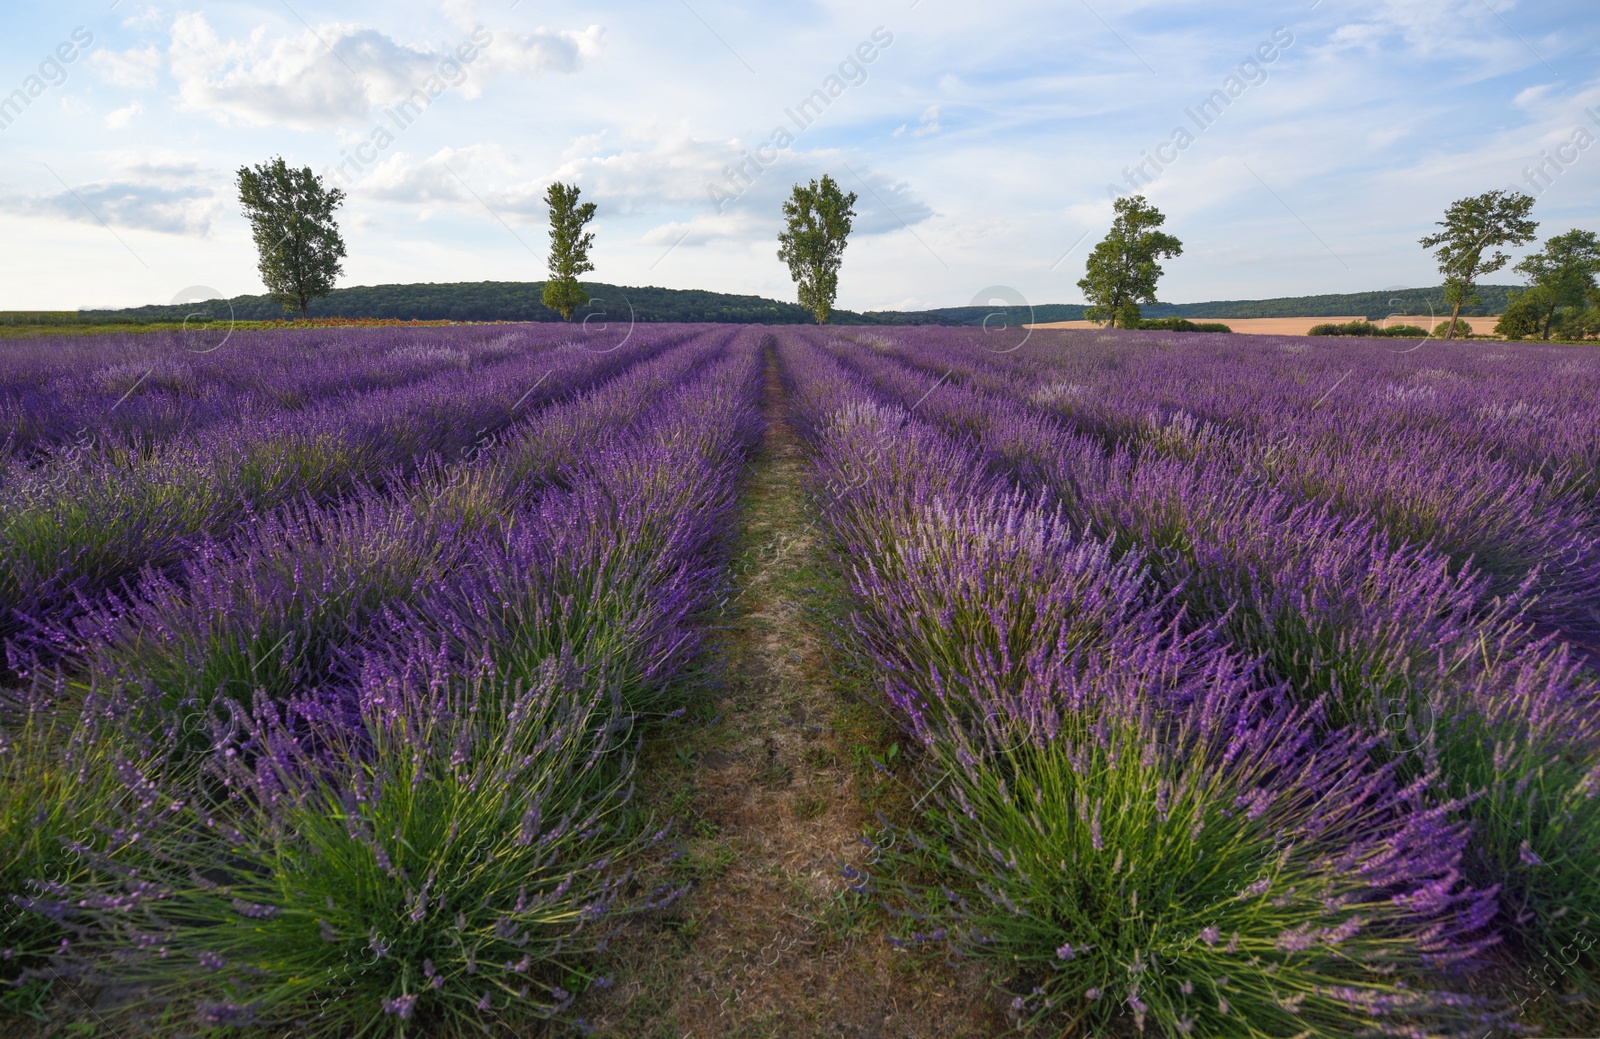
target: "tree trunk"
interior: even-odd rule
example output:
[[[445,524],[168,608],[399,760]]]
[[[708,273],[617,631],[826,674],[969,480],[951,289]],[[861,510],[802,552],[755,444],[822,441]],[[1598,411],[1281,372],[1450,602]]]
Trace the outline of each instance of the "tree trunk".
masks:
[[[1450,328],[1447,330],[1446,340],[1453,340],[1462,303],[1459,301],[1455,303],[1452,313]]]
[[[1553,320],[1554,313],[1557,308],[1557,304],[1553,304],[1548,308],[1547,317],[1543,323],[1542,336],[1542,340],[1549,341],[1550,329]]]

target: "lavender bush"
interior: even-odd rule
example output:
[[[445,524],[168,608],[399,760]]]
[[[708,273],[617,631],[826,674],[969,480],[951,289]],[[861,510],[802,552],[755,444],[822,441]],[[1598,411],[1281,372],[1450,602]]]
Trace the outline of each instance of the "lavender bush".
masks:
[[[85,920],[77,955],[62,968],[143,988],[148,999],[192,1001],[199,1025],[274,1024],[313,1035],[391,1033],[559,1014],[595,979],[582,958],[603,944],[628,876],[620,861],[643,840],[627,806],[626,720],[605,680],[551,659],[531,685],[507,684],[488,665],[467,672],[418,648],[398,668],[369,668],[358,691],[360,726],[320,722],[304,732],[264,698],[235,714],[236,728],[218,735],[200,787],[171,782],[160,771],[118,762],[119,774],[140,795],[106,831],[73,846],[91,871],[59,904]],[[204,780],[228,793],[221,803],[204,792]]]
[[[1105,545],[1076,538],[1057,518],[986,474],[982,453],[927,431],[912,415],[878,401],[819,351],[792,343],[786,354],[802,423],[818,459],[819,506],[853,572],[857,636],[905,725],[926,749],[932,811],[923,826],[891,830],[878,846],[879,864],[858,888],[888,895],[891,908],[913,916],[911,941],[941,940],[1019,973],[1029,987],[1014,1004],[1020,1015],[1103,1027],[1120,1016],[1169,1034],[1350,1034],[1365,1028],[1396,1034],[1437,1034],[1484,1023],[1484,1010],[1429,978],[1473,961],[1493,941],[1494,889],[1474,890],[1461,878],[1467,835],[1459,801],[1429,795],[1439,778],[1430,772],[1404,784],[1374,757],[1379,740],[1347,727],[1330,731],[1319,702],[1300,707],[1227,652],[1213,628],[1184,631],[1133,555],[1116,560]]]
[[[670,338],[614,367],[614,384],[541,411],[512,432],[321,504],[308,495],[206,543],[174,571],[148,570],[137,586],[39,632],[93,714],[119,725],[107,769],[127,796],[106,798],[96,785],[56,798],[75,825],[41,830],[42,847],[62,846],[79,868],[28,900],[29,919],[67,928],[72,940],[37,970],[116,981],[154,1002],[191,1001],[202,1028],[271,1023],[326,1035],[481,1027],[531,1017],[572,1016],[574,998],[597,979],[591,963],[620,915],[674,895],[629,888],[629,864],[666,836],[630,806],[630,745],[641,724],[673,714],[670,691],[703,639],[701,616],[720,589],[735,479],[756,436],[760,359],[755,337],[720,331],[678,344]],[[40,870],[19,854],[11,891]],[[498,487],[497,495],[460,498],[462,486]],[[0,851],[25,839],[15,826],[0,836]],[[131,757],[127,748],[160,744],[162,755]]]

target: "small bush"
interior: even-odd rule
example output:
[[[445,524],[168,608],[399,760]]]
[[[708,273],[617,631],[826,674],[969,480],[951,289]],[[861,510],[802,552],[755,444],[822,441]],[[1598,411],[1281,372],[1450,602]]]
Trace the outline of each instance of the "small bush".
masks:
[[[176,579],[154,572],[113,609],[77,622],[89,670],[104,684],[120,681],[148,686],[170,709],[181,703],[202,709],[219,696],[246,701],[259,691],[283,703],[297,689],[330,682],[341,644],[368,628],[374,618],[418,597],[421,589],[438,582],[449,561],[460,558],[460,539],[405,507],[368,491],[336,506],[295,505],[267,518],[228,543],[204,542]]]
[[[1544,293],[1536,288],[1511,294],[1506,311],[1499,318],[1494,329],[1495,333],[1515,341],[1542,333],[1545,317]]]
[[[1431,1035],[1471,1001],[1432,988],[1427,975],[1472,960],[1491,939],[1482,931],[1496,909],[1492,892],[1466,888],[1459,872],[1468,836],[1460,801],[1431,796],[1434,774],[1403,786],[1395,766],[1375,763],[1379,740],[1353,728],[1330,732],[1321,704],[1295,706],[1214,644],[1215,630],[1162,626],[1166,611],[1136,554],[1117,562],[1100,542],[1074,539],[1067,526],[1019,495],[907,506],[887,479],[868,481],[847,504],[879,518],[858,528],[838,501],[830,516],[854,563],[855,645],[883,674],[888,700],[926,754],[927,808],[918,824],[884,834],[868,876],[851,875],[859,892],[880,891],[891,911],[908,917],[901,941],[950,943],[964,954],[993,963],[1021,992],[1012,1006],[1021,1017],[1111,1034],[1119,1017],[1166,1035],[1350,1035],[1381,1027],[1393,1034]],[[865,437],[835,427],[829,463]],[[920,469],[950,473],[956,459],[928,452]],[[915,433],[904,432],[888,450],[916,450]]]
[[[1562,335],[1567,338],[1578,340],[1600,337],[1600,305],[1594,305],[1567,315],[1561,326]]]
[[[1416,325],[1402,324],[1386,326],[1362,319],[1344,323],[1326,323],[1315,325],[1309,330],[1308,335],[1315,336],[1346,336],[1379,338],[1383,337],[1406,338],[1428,338],[1430,334],[1427,329]]]
[[[93,927],[76,949],[91,975],[145,988],[153,1001],[192,1001],[199,1025],[291,1025],[298,1036],[479,1032],[512,1020],[562,1015],[578,992],[598,982],[585,958],[606,944],[606,918],[621,908],[628,877],[612,863],[640,847],[623,755],[627,721],[605,679],[550,659],[533,684],[510,684],[485,667],[469,677],[421,648],[399,665],[372,662],[361,681],[359,726],[321,721],[291,733],[286,714],[264,699],[236,717],[237,733],[218,733],[218,751],[199,783],[176,783],[124,760],[118,765],[135,802],[83,852],[92,875],[43,912],[78,904]]]
[[[1063,727],[1053,739],[1024,711],[967,740],[955,725],[935,748],[934,768],[945,777],[919,830],[894,831],[877,845],[879,867],[857,881],[859,891],[882,890],[892,911],[909,916],[904,941],[948,943],[1004,972],[1019,993],[1012,1007],[1022,1018],[1085,1026],[1095,1034],[1114,1034],[1119,1019],[1162,1035],[1437,1035],[1458,1023],[1467,1000],[1423,984],[1423,975],[1469,960],[1489,941],[1478,936],[1496,910],[1492,892],[1471,891],[1458,883],[1466,832],[1455,801],[1424,810],[1407,807],[1427,781],[1401,790],[1389,769],[1371,767],[1368,743],[1349,731],[1318,741],[1316,713],[1274,706],[1221,663],[1210,674],[1187,685],[1191,703],[1170,720],[1145,699],[1148,678],[1114,665],[1084,678],[1101,700],[1096,710],[1054,714]]]
[[[1360,320],[1342,324],[1336,323],[1326,323],[1315,325],[1309,330],[1308,335],[1313,336],[1383,336],[1383,330],[1378,326],[1368,321]]]
[[[1141,319],[1135,327],[1144,330],[1158,330],[1188,332],[1231,333],[1231,328],[1225,324],[1212,322],[1194,322],[1183,318]]]
[[[70,943],[70,911],[32,912],[35,896],[64,890],[88,876],[87,863],[67,845],[90,840],[137,796],[125,784],[117,766],[127,761],[142,765],[157,758],[150,741],[128,739],[118,725],[107,726],[105,714],[91,709],[79,712],[77,703],[58,704],[61,689],[35,688],[33,701],[0,718],[0,890],[5,893],[0,912],[0,1009],[27,1003],[30,993],[49,986],[50,972],[29,977]]]
[[[1427,752],[1454,794],[1468,798],[1473,834],[1464,869],[1478,885],[1499,885],[1502,910],[1496,924],[1514,936],[1542,970],[1556,967],[1563,976],[1549,981],[1558,990],[1576,990],[1600,1001],[1600,948],[1593,937],[1600,928],[1600,874],[1592,863],[1600,842],[1600,715],[1600,686],[1586,677],[1566,646],[1555,645],[1553,638],[1531,648],[1485,638],[1480,651],[1488,665],[1478,684],[1442,711]],[[1494,670],[1513,672],[1513,682],[1494,681]]]

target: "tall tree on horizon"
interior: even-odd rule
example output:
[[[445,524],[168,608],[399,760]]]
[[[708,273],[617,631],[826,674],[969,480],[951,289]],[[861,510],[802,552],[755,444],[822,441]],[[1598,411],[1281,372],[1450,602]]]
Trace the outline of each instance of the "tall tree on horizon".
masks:
[[[1553,320],[1559,307],[1583,308],[1596,287],[1596,277],[1600,272],[1600,236],[1591,231],[1576,229],[1548,239],[1541,250],[1524,258],[1513,269],[1529,277],[1542,309],[1542,338],[1548,341]]]
[[[543,287],[542,300],[544,305],[561,313],[564,320],[571,321],[575,309],[589,302],[589,294],[579,285],[578,276],[595,269],[587,256],[594,240],[594,233],[584,231],[584,226],[596,215],[595,203],[579,203],[581,192],[579,186],[555,182],[548,188],[545,199],[549,208],[550,224],[550,248],[547,279]]]
[[[799,303],[812,311],[818,324],[826,323],[837,295],[839,269],[855,215],[853,207],[858,197],[854,192],[844,194],[830,175],[824,175],[820,181],[812,180],[808,186],[794,185],[791,198],[782,205],[787,227],[779,236],[779,258],[786,263],[797,286]]]
[[[1497,189],[1477,196],[1460,199],[1450,205],[1443,220],[1435,222],[1445,230],[1419,239],[1425,249],[1434,250],[1441,271],[1445,276],[1445,301],[1453,307],[1446,339],[1453,339],[1462,307],[1481,302],[1475,290],[1478,279],[1503,267],[1510,257],[1498,248],[1507,245],[1522,245],[1533,240],[1538,223],[1527,218],[1535,200],[1529,195]],[[1492,254],[1485,258],[1484,251],[1493,249]]]
[[[346,197],[340,188],[328,188],[309,167],[292,171],[281,156],[254,167],[241,167],[236,175],[242,212],[249,221],[259,257],[258,268],[269,294],[288,312],[298,309],[302,317],[309,317],[309,302],[329,295],[343,271],[341,262],[347,251],[333,214]]]
[[[1086,275],[1077,284],[1092,305],[1085,312],[1086,319],[1093,321],[1107,320],[1110,327],[1134,327],[1140,318],[1138,303],[1156,304],[1156,283],[1164,272],[1157,260],[1182,255],[1182,243],[1178,238],[1155,229],[1164,224],[1166,217],[1141,195],[1117,198],[1114,203],[1114,220],[1108,235],[1093,250],[1086,263]]]

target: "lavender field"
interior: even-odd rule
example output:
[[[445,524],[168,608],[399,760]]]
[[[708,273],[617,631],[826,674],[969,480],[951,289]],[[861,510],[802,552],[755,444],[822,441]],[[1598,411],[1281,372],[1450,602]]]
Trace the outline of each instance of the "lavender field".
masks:
[[[667,788],[722,766],[693,748],[743,716],[722,711],[739,653],[792,654],[783,621],[762,646],[738,646],[749,578],[752,516],[784,497],[798,518],[774,543],[804,545],[807,617],[843,682],[837,715],[795,723],[818,748],[847,741],[849,710],[866,708],[886,731],[846,808],[817,810],[848,838],[822,887],[851,944],[934,971],[976,965],[996,1027],[1060,1036],[1455,1036],[1591,1034],[1600,992],[1600,355],[1586,348],[1137,332],[794,328],[675,325],[589,333],[558,324],[243,332],[213,350],[175,333],[0,342],[0,686],[0,1030],[60,1022],[75,998],[133,1034],[391,1035],[668,1034],[631,1018],[645,937],[748,900],[699,863],[715,837]],[[800,768],[799,735],[760,733],[767,775]],[[768,1035],[841,1034],[780,1014]],[[786,437],[800,462],[795,483],[772,482]],[[797,831],[755,821],[779,854]],[[676,956],[711,962],[691,930]],[[707,983],[707,999],[742,990],[736,978]]]

